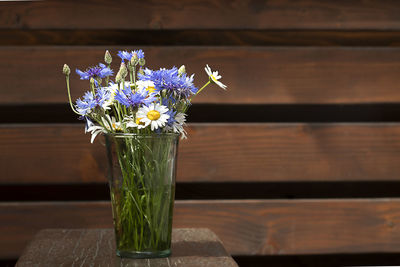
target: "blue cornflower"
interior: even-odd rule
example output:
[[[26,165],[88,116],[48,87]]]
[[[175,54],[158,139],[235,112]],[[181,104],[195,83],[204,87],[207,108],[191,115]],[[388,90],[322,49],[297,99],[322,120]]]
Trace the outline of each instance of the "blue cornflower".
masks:
[[[108,109],[108,100],[109,100],[111,96],[111,92],[105,88],[97,88],[95,96],[93,96],[93,93],[88,91],[84,95],[82,101],[81,99],[77,99],[76,103],[77,109],[77,111],[83,116],[84,116],[91,112],[91,110],[98,106],[102,107],[104,109]]]
[[[83,116],[89,113],[91,109],[93,109],[96,105],[96,101],[95,101],[92,93],[90,92],[86,92],[83,97],[83,100],[79,99],[78,98],[76,102],[77,110]]]
[[[170,107],[170,106],[174,106],[177,100],[173,97],[170,95],[162,99],[161,103],[162,105]]]
[[[177,112],[178,111],[175,111],[171,109],[167,111],[166,114],[170,116],[169,117],[167,121],[166,125],[172,127],[175,122],[176,122],[175,117],[175,116]]]
[[[193,85],[194,75],[188,77],[185,72],[181,75],[178,75],[178,70],[175,66],[171,69],[162,69],[155,71],[149,69],[145,69],[143,74],[139,74],[139,79],[144,80],[149,80],[153,82],[155,86],[156,92],[166,89],[168,93],[169,93],[175,97],[187,99],[192,95],[196,93],[198,89]]]
[[[123,60],[125,60],[130,61],[132,56],[132,53],[131,52],[123,51],[118,51],[118,54],[117,55]]]
[[[142,90],[132,91],[131,87],[127,87],[122,90],[117,91],[115,98],[118,102],[127,107],[138,107],[143,104],[148,105],[153,102],[157,100],[157,98],[153,95],[155,94],[151,94],[146,90]]]
[[[96,78],[105,78],[105,77],[113,75],[113,71],[109,68],[104,65],[105,64],[99,63],[99,65],[97,66],[91,67],[89,68],[84,72],[78,69],[76,69],[76,73],[79,75],[81,80],[89,80],[90,78],[94,78],[96,81]]]
[[[125,60],[130,61],[133,55],[136,53],[137,58],[140,59],[144,58],[144,53],[143,51],[139,49],[140,50],[135,50],[130,52],[126,51],[118,51],[118,56],[123,60]]]
[[[112,93],[108,88],[102,87],[101,88],[97,88],[96,93],[96,95],[95,99],[98,105],[104,108],[104,109],[108,109],[108,99],[109,101],[112,94]]]
[[[136,53],[138,59],[140,59],[144,58],[144,52],[140,49],[138,50],[134,50],[132,54]]]
[[[181,78],[184,79],[184,83],[183,81],[184,86],[190,90],[191,94],[196,94],[198,90],[193,84],[194,76],[194,74],[193,73],[190,77],[186,75],[186,73],[182,74]]]

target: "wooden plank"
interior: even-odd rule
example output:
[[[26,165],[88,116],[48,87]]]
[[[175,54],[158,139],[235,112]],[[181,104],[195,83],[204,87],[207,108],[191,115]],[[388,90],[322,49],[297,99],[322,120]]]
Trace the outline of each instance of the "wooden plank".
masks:
[[[123,266],[142,266],[157,267],[164,266],[168,267],[175,266],[202,267],[200,266],[217,267],[239,267],[232,258],[226,251],[218,237],[213,232],[208,229],[200,228],[183,228],[173,229],[171,249],[172,253],[169,258],[143,259],[116,258],[116,254],[114,229],[48,229],[40,231],[32,241],[19,259],[16,265],[17,267],[44,266],[108,266],[112,267]]]
[[[191,124],[188,130],[189,139],[180,141],[177,182],[231,182],[308,181],[397,181],[400,174],[400,166],[398,162],[400,155],[400,125],[396,123],[374,124],[313,124],[291,123],[287,124],[268,123],[264,124]],[[84,134],[83,125],[1,125],[0,130],[0,168],[2,172],[0,184],[51,184],[74,183],[105,183],[106,167],[105,150],[100,137],[93,145],[89,143],[90,136]]]
[[[228,252],[233,255],[277,255],[310,254],[349,253],[400,253],[400,231],[397,226],[400,222],[400,199],[352,199],[331,200],[231,200],[177,201],[174,216],[174,228],[208,228],[217,234],[224,244]],[[13,258],[18,257],[27,243],[38,230],[46,228],[107,228],[112,226],[111,209],[108,202],[45,202],[41,203],[0,203],[0,233],[2,237],[0,241],[1,248],[0,258]]]
[[[189,73],[196,73],[195,83],[199,88],[208,80],[203,68],[207,64],[223,74],[222,82],[228,85],[227,93],[216,86],[209,87],[193,101],[197,103],[252,104],[346,104],[369,103],[400,103],[399,77],[400,65],[400,48],[369,48],[277,47],[256,47],[252,48],[236,47],[145,47],[147,66],[153,69],[185,64]],[[0,72],[3,76],[0,93],[0,104],[24,104],[67,103],[65,80],[61,70],[64,63],[68,63],[73,71],[77,68],[83,69],[103,60],[105,49],[110,49],[114,53],[127,47],[0,47]],[[72,99],[80,98],[88,87],[87,81],[80,81],[78,76],[74,72],[71,76]],[[120,60],[115,55],[113,68],[117,70]]]
[[[372,29],[379,30],[384,29],[393,30],[400,29],[400,4],[394,0],[373,1],[351,0],[342,0],[331,2],[323,2],[317,0],[285,1],[233,1],[225,0],[200,2],[193,0],[188,0],[167,4],[160,0],[138,2],[134,1],[123,1],[113,2],[97,0],[88,2],[84,1],[43,1],[24,3],[0,3],[0,28],[7,29],[75,29],[79,28],[92,29],[214,29],[337,29],[345,30],[352,29]]]

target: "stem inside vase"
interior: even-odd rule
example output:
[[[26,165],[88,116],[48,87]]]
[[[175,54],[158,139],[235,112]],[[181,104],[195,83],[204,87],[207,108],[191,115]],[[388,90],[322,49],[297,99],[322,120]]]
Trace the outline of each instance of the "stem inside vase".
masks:
[[[142,258],[163,257],[170,255],[173,207],[174,203],[177,147],[179,134],[163,134],[140,135],[134,134],[106,134],[106,142],[109,165],[109,183],[116,239],[117,255],[124,257]]]

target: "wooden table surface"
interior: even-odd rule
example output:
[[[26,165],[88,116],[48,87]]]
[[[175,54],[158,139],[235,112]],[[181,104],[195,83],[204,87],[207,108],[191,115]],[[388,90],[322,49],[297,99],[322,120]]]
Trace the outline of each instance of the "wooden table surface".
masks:
[[[172,238],[172,254],[169,258],[149,259],[129,259],[117,257],[115,251],[115,238],[113,229],[46,229],[39,232],[27,247],[15,266],[148,266],[219,266],[238,266],[226,251],[222,243],[214,233],[208,229],[196,228],[198,229],[173,229]]]

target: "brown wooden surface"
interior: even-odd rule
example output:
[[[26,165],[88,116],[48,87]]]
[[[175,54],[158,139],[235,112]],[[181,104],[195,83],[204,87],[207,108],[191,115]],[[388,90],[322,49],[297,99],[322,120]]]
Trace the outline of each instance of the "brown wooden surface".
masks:
[[[301,123],[277,124],[191,124],[188,130],[189,140],[181,140],[179,146],[177,182],[223,182],[300,181],[398,181],[400,170],[398,162],[400,155],[400,125],[396,123],[378,124],[305,124]],[[94,144],[90,144],[90,134],[84,134],[84,126],[79,124],[51,125],[0,125],[0,167],[2,171],[0,184],[52,184],[75,183],[106,183],[107,168],[104,142],[101,136]]]
[[[153,68],[179,66],[185,63],[188,73],[196,73],[195,83],[199,88],[208,80],[203,68],[207,64],[223,74],[222,82],[228,84],[228,91],[224,91],[216,86],[211,86],[195,99],[194,103],[259,104],[303,104],[312,103],[317,104],[340,103],[392,103],[400,101],[399,79],[400,63],[400,48],[350,48],[282,47],[270,48],[186,47],[144,47],[148,67]],[[88,90],[88,82],[79,80],[79,76],[75,72],[76,68],[84,69],[103,60],[105,49],[111,49],[114,56],[113,68],[117,70],[120,60],[116,55],[116,51],[129,47],[59,47],[0,47],[0,73],[2,73],[2,83],[0,87],[0,104],[21,104],[68,103],[64,76],[61,71],[64,63],[68,63],[72,70],[71,80],[72,96],[74,100]]]
[[[115,237],[113,229],[49,229],[40,231],[34,238],[19,259],[16,265],[20,267],[25,266],[29,267],[34,266],[124,266],[148,266],[159,267],[164,266],[169,267],[176,266],[201,267],[205,266],[214,267],[233,267],[238,266],[226,251],[218,237],[209,229],[195,228],[188,228],[184,229],[173,229],[172,238],[172,254],[169,258],[151,259],[136,259],[120,258],[116,256],[115,249]]]
[[[314,200],[231,200],[177,201],[174,216],[174,228],[208,228],[217,234],[230,254],[235,255],[274,255],[348,253],[400,253],[400,231],[398,225],[400,221],[400,199],[348,199],[326,200],[316,199]],[[27,243],[38,230],[46,228],[109,228],[112,224],[111,209],[108,202],[43,202],[41,203],[0,203],[0,247],[0,257],[5,258],[18,257]]]
[[[25,120],[7,115],[7,122],[45,122],[34,111],[66,107],[67,101],[62,65],[67,62],[73,70],[96,64],[103,59],[105,48],[114,53],[113,69],[120,63],[115,54],[120,49],[144,48],[148,67],[154,68],[185,64],[189,73],[196,73],[196,85],[200,87],[207,78],[203,70],[205,63],[220,71],[228,88],[227,92],[211,86],[194,103],[215,104],[261,105],[263,109],[280,103],[304,115],[301,104],[318,104],[317,110],[326,111],[331,105],[354,104],[359,115],[353,121],[368,117],[373,107],[382,106],[385,114],[370,114],[378,123],[334,123],[344,118],[336,108],[327,123],[193,124],[189,127],[189,139],[180,143],[177,181],[185,184],[187,192],[215,183],[219,186],[204,191],[203,196],[210,197],[213,192],[235,190],[224,195],[236,199],[249,196],[249,189],[262,184],[257,196],[272,197],[262,189],[276,183],[280,197],[292,196],[288,188],[305,188],[302,197],[331,182],[338,188],[347,188],[348,194],[332,193],[333,197],[356,197],[359,192],[352,193],[353,187],[359,184],[367,188],[369,199],[323,199],[326,189],[312,200],[177,200],[173,227],[207,227],[217,233],[230,253],[258,262],[259,258],[248,255],[304,255],[389,253],[400,256],[400,199],[378,198],[394,195],[396,188],[383,192],[386,180],[395,185],[400,173],[400,123],[381,123],[396,118],[393,111],[400,102],[400,6],[397,0],[368,1],[362,0],[321,1],[317,0],[282,1],[210,0],[205,1],[187,0],[167,4],[162,1],[53,0],[49,1],[8,2],[0,1],[0,107],[4,110],[16,110],[21,104],[23,112],[30,111]],[[81,190],[80,195],[69,191],[72,200],[82,199],[84,188],[97,188],[106,184],[105,148],[98,142],[92,146],[81,125],[36,124],[32,125],[1,124],[0,129],[0,184],[7,193],[3,199],[17,202],[0,202],[0,259],[17,258],[33,235],[42,228],[112,228],[111,208],[108,202],[53,202],[27,201],[56,198],[44,193],[42,198],[25,196],[30,188],[43,192],[48,188]],[[73,100],[80,96],[89,88],[87,81],[79,81],[74,72],[71,81]],[[234,195],[241,183],[245,183],[244,192]],[[272,114],[271,118],[283,121],[283,114]],[[300,121],[315,121],[305,114]],[[378,184],[379,190],[368,190]],[[98,199],[94,192],[90,199]],[[91,183],[102,183],[96,187]]]
[[[0,3],[0,28],[25,29],[75,29],[84,27],[88,29],[196,29],[200,28],[209,29],[253,29],[340,29],[344,30],[353,29],[385,29],[396,30],[400,28],[399,7],[396,0],[369,1],[356,0],[322,1],[315,0],[287,1],[274,0],[270,1],[231,1],[227,0],[217,1],[210,0],[201,2],[189,0],[166,4],[161,0],[139,2],[126,0],[122,1],[59,1],[43,1],[24,3],[12,3],[4,2]]]

